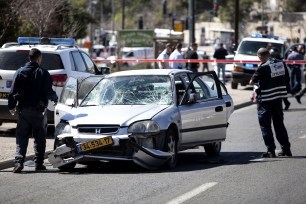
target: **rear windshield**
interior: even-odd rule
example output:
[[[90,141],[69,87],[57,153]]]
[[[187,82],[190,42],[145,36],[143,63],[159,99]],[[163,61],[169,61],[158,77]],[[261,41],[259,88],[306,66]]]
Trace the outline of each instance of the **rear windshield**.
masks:
[[[279,51],[281,56],[283,57],[284,55],[285,47],[283,44],[273,43],[266,42],[250,41],[243,41],[240,46],[239,51],[238,49],[238,54],[242,54],[246,55],[257,56],[257,52],[259,48],[275,48]]]
[[[25,63],[29,61],[28,56],[29,51],[24,51],[20,52],[0,52],[0,69],[7,70],[16,70],[25,65]],[[41,67],[47,70],[51,70],[64,69],[60,56],[58,54],[50,53],[42,53],[42,62]]]

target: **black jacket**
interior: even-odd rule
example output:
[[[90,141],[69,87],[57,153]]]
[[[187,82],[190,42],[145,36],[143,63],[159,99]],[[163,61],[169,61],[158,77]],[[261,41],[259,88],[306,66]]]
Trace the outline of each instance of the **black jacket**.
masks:
[[[8,106],[10,110],[16,107],[18,101],[18,108],[29,107],[40,107],[42,106],[47,107],[48,103],[48,99],[53,100],[51,101],[57,102],[58,98],[55,91],[52,88],[52,79],[48,71],[39,67],[39,65],[35,62],[28,62],[25,66],[17,70],[14,76],[12,87],[9,95],[8,102]]]
[[[259,102],[270,101],[276,99],[287,97],[287,93],[290,89],[289,82],[289,76],[287,68],[285,63],[281,60],[275,59],[276,58],[271,58],[266,62],[261,64],[252,77],[253,82],[258,84],[260,86],[259,87],[257,91],[257,98]]]

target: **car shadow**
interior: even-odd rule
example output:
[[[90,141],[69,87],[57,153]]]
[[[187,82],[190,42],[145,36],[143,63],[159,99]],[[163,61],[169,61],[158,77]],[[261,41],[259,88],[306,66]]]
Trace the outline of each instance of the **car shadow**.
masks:
[[[121,161],[100,163],[95,165],[88,166],[84,165],[77,165],[77,167],[70,172],[56,171],[61,174],[143,174],[141,173],[155,174],[169,172],[186,172],[202,170],[220,167],[220,166],[237,165],[242,165],[254,163],[280,162],[284,159],[306,159],[306,156],[283,157],[271,158],[261,158],[262,152],[222,152],[220,156],[214,157],[208,157],[205,153],[193,152],[181,152],[179,154],[177,166],[173,169],[169,169],[163,168],[156,170],[148,170],[141,167],[137,165],[132,162],[123,162]]]
[[[222,166],[239,165],[244,165],[254,163],[260,164],[270,162],[280,162],[286,159],[306,159],[306,156],[279,157],[273,158],[261,158],[262,152],[222,152],[220,156],[214,157],[208,157],[205,153],[193,152],[179,152],[178,162],[177,166],[173,169],[169,169],[163,168],[156,170],[148,170],[141,167],[137,165],[130,161],[118,161],[106,162],[92,163],[92,165],[78,165],[71,171],[61,171],[56,168],[52,168],[51,164],[47,162],[44,162],[48,170],[46,171],[34,171],[34,161],[30,160],[25,163],[25,166],[31,168],[24,169],[21,174],[27,174],[46,173],[48,174],[53,173],[66,175],[99,174],[144,174],[142,173],[150,174],[154,174],[174,172],[188,172],[208,169],[217,168]],[[0,170],[0,172],[11,172],[11,170]]]

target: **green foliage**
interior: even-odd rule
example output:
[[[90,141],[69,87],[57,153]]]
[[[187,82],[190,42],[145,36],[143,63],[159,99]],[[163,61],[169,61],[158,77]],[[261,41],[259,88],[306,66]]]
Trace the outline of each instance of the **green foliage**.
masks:
[[[0,0],[0,11],[1,15],[0,26],[0,46],[5,43],[8,42],[16,42],[17,39],[18,29],[20,25],[20,21],[19,21],[17,16],[15,15],[14,14],[10,5],[13,0],[9,0],[5,1],[4,0]]]
[[[288,0],[284,1],[284,11],[287,12],[305,12],[306,10],[306,1],[304,0]]]
[[[229,22],[233,25],[234,24],[235,12],[235,1],[233,0],[230,1],[226,0],[219,0],[219,16],[222,22]],[[249,14],[252,10],[252,6],[255,1],[259,2],[262,0],[239,0],[239,19],[241,23],[249,21]]]

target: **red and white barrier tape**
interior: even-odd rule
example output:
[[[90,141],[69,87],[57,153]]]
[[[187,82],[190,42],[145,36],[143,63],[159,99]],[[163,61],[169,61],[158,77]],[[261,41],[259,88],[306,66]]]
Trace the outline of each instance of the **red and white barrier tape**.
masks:
[[[261,62],[258,60],[206,60],[186,59],[180,60],[161,59],[163,60],[156,59],[111,59],[113,60],[105,59],[101,59],[95,58],[94,61],[98,63],[101,62],[125,62],[136,62],[149,63],[168,62],[179,62],[198,63],[223,63],[227,64],[234,63],[249,63],[258,64]],[[294,61],[290,60],[285,60],[284,62],[287,64],[306,64],[306,60],[298,60]]]

